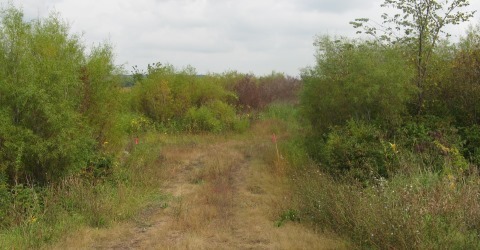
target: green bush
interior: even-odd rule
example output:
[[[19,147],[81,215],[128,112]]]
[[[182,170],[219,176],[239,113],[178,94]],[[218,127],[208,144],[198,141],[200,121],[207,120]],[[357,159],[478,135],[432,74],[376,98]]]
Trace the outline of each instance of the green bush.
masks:
[[[120,94],[120,71],[114,64],[114,58],[112,46],[106,44],[92,48],[90,54],[87,56],[85,65],[81,70],[81,79],[82,83],[81,87],[82,95],[80,110],[82,114],[86,119],[88,124],[92,129],[92,135],[97,143],[97,150],[104,151],[108,149],[111,152],[119,151],[123,145],[122,142],[125,132],[119,125],[118,121],[122,112],[126,112],[124,103]]]
[[[454,47],[448,55],[436,55],[442,59],[439,69],[432,74],[436,78],[430,85],[434,86],[436,91],[430,102],[435,104],[439,107],[433,111],[426,110],[440,116],[450,116],[454,118],[457,126],[467,127],[480,124],[480,114],[479,116],[480,104],[478,101],[480,97],[480,72],[478,69],[480,66],[480,25],[469,30],[466,36],[461,38],[459,43]]]
[[[206,107],[205,106],[198,108],[190,108],[186,116],[186,121],[188,125],[190,131],[196,132],[203,131],[221,132],[223,128],[223,123],[215,116],[214,112]]]
[[[358,121],[350,120],[345,127],[334,127],[327,137],[323,146],[323,162],[330,173],[339,174],[348,174],[353,176],[360,181],[370,181],[375,178],[384,177],[388,177],[389,173],[393,171],[395,156],[395,149],[388,145],[384,141],[384,136],[379,128],[367,123]]]
[[[326,133],[331,126],[343,125],[350,119],[373,121],[380,121],[387,124],[398,124],[402,114],[406,111],[406,105],[411,99],[416,89],[411,82],[414,72],[411,65],[405,58],[401,49],[396,47],[383,47],[379,45],[367,42],[352,41],[345,39],[334,40],[328,37],[321,37],[316,40],[317,51],[317,63],[315,67],[303,71],[302,76],[304,87],[301,96],[302,111],[304,116],[311,125],[315,134],[320,135]]]
[[[235,109],[231,106],[223,102],[217,100],[200,107],[201,108],[190,108],[185,118],[186,123],[189,130],[193,132],[197,132],[204,131],[217,133],[235,129],[241,129],[242,126],[237,119]]]
[[[101,151],[105,141],[119,143],[122,136],[121,132],[114,132],[115,122],[117,112],[116,83],[111,48],[107,46],[94,47],[88,57],[84,52],[84,47],[79,36],[69,34],[69,26],[55,13],[44,19],[24,21],[22,12],[10,6],[0,12],[0,145],[2,149],[0,155],[1,169],[8,178],[8,183],[25,183],[30,182],[43,184],[58,180],[67,175],[80,172],[96,154],[96,151]]]
[[[477,166],[480,166],[480,127],[479,125],[476,125],[462,129],[460,133],[461,133],[462,137],[465,141],[464,152],[463,152],[466,158],[470,160],[471,162]]]
[[[176,70],[173,66],[169,65],[156,64],[155,66],[150,66],[148,74],[142,81],[133,88],[136,96],[133,101],[137,101],[137,110],[144,114],[155,122],[164,123],[173,119],[178,119],[183,118],[189,108],[194,107],[199,107],[215,100],[225,101],[230,93],[225,90],[221,84],[216,84],[214,77],[199,77],[193,68],[189,67],[182,70]]]
[[[415,166],[420,166],[422,170],[427,170],[435,172],[443,172],[447,174],[451,172],[461,172],[467,169],[469,165],[463,154],[465,154],[464,145],[464,141],[459,132],[455,127],[450,120],[439,117],[431,116],[423,116],[414,118],[410,120],[406,120],[404,124],[398,127],[395,133],[396,139],[399,145],[397,145],[405,150],[400,156],[405,156],[407,152],[413,155],[413,159],[408,160],[415,162]],[[411,170],[403,169],[410,172],[417,169]]]

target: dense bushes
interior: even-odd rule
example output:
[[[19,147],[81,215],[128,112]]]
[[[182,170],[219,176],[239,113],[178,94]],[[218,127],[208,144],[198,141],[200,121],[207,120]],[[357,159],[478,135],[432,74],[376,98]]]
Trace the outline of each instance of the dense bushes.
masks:
[[[345,127],[335,127],[328,135],[323,146],[321,154],[323,155],[322,159],[329,172],[339,175],[349,174],[359,180],[364,181],[372,180],[375,178],[388,177],[389,169],[392,169],[395,158],[396,150],[384,140],[384,136],[379,128],[367,123],[353,120],[350,120]]]
[[[441,107],[443,112],[446,112],[456,120],[456,124],[463,126],[470,126],[476,124],[480,124],[480,115],[479,117],[480,106],[478,99],[480,96],[480,37],[480,32],[479,28],[474,29],[472,28],[467,35],[457,46],[455,52],[449,52],[450,60],[445,63],[447,68],[444,72],[448,73],[437,83],[438,93],[434,98],[438,103],[443,104]],[[438,114],[440,111],[435,110]]]
[[[81,68],[80,73],[81,85],[80,89],[81,97],[80,112],[86,119],[88,125],[92,127],[92,135],[96,142],[96,150],[107,149],[111,151],[119,150],[122,144],[125,131],[119,121],[121,114],[126,112],[125,102],[120,94],[120,79],[119,75],[122,71],[114,65],[113,49],[109,44],[103,44],[92,48],[90,53],[86,58],[85,65]]]
[[[397,155],[396,158],[405,159],[408,151],[412,154],[407,158],[422,160],[424,168],[441,172],[449,172],[445,168],[445,162],[454,161],[456,167],[464,170],[468,168],[467,160],[474,160],[479,149],[475,142],[476,111],[475,76],[470,76],[475,70],[474,34],[469,34],[469,42],[463,42],[458,45],[459,50],[450,50],[451,46],[444,45],[432,58],[430,68],[431,74],[426,79],[423,91],[424,104],[423,113],[419,115],[414,107],[415,103],[412,99],[416,90],[411,64],[399,46],[381,46],[374,43],[353,41],[342,39],[334,41],[326,36],[317,41],[318,51],[316,67],[305,70],[302,76],[305,84],[301,99],[303,115],[313,128],[305,141],[311,157],[323,163],[329,171],[337,172],[346,170],[360,172],[370,169],[374,176],[387,176],[389,171],[396,171],[394,165],[385,164],[388,158],[387,149],[394,147],[396,151],[400,149],[404,155]],[[466,74],[457,75],[462,72]]]
[[[240,124],[246,124],[237,115],[234,105],[237,96],[232,92],[227,90],[226,85],[225,77],[221,75],[216,75],[198,76],[193,68],[189,67],[179,71],[169,65],[166,66],[159,64],[149,67],[149,71],[145,78],[140,81],[133,89],[133,105],[138,112],[144,115],[160,126],[169,126],[174,123],[178,130],[196,132],[207,131],[215,133],[232,130],[242,127]]]
[[[0,145],[2,149],[0,161],[4,172],[12,182],[24,182],[28,180],[36,182],[45,182],[57,179],[67,173],[77,171],[86,165],[93,153],[93,139],[90,135],[92,127],[85,126],[84,117],[78,111],[82,100],[80,74],[85,61],[83,50],[78,37],[68,35],[67,27],[57,16],[53,15],[44,20],[24,22],[22,13],[15,9],[8,9],[1,15],[0,32],[0,136]]]
[[[320,134],[327,132],[329,127],[336,125],[343,125],[349,119],[362,119],[370,121],[379,121],[383,123],[392,123],[397,122],[406,109],[406,105],[415,92],[415,88],[410,82],[413,75],[412,67],[408,63],[400,48],[387,48],[367,42],[351,41],[344,39],[334,41],[328,37],[319,37],[316,43],[318,47],[317,58],[317,65],[313,68],[305,70],[302,75],[305,87],[302,92],[302,106],[305,116],[314,128],[315,133]]]
[[[57,181],[66,176],[80,173],[97,165],[97,159],[119,152],[123,148],[126,132],[136,136],[146,129],[173,129],[177,131],[201,132],[205,131],[220,132],[232,130],[241,131],[248,126],[247,115],[237,115],[238,108],[250,105],[243,97],[254,92],[245,93],[238,86],[242,85],[242,79],[255,78],[255,92],[259,89],[261,104],[251,106],[256,109],[278,99],[291,99],[299,85],[298,80],[277,74],[261,78],[234,73],[199,76],[191,66],[178,71],[173,66],[158,64],[149,65],[146,74],[136,72],[133,78],[138,81],[133,88],[123,88],[119,85],[125,77],[121,69],[115,66],[112,49],[109,44],[94,46],[87,54],[80,37],[69,33],[69,26],[55,13],[47,18],[28,21],[24,21],[22,11],[11,6],[1,11],[0,30],[0,148],[0,184],[8,186],[18,184],[44,184]],[[141,124],[133,124],[139,120]]]
[[[177,130],[196,132],[208,131],[217,133],[231,130],[240,131],[245,129],[249,121],[248,117],[252,118],[249,113],[258,111],[274,101],[295,102],[300,85],[300,80],[277,73],[263,77],[256,77],[252,75],[231,72],[223,74],[213,74],[198,76],[194,68],[188,67],[179,71],[170,65],[157,64],[149,65],[147,72],[132,89],[134,109],[147,117],[158,125],[165,127],[175,124]],[[248,114],[242,116],[236,113]]]
[[[305,70],[302,75],[304,86],[301,96],[301,111],[310,129],[302,134],[304,143],[301,150],[286,148],[290,151],[306,151],[316,163],[301,167],[293,162],[292,174],[295,178],[300,215],[318,227],[344,235],[352,240],[356,245],[367,248],[478,248],[478,195],[480,147],[479,110],[478,69],[480,41],[477,29],[473,29],[456,45],[443,40],[430,55],[428,69],[424,75],[420,96],[413,65],[415,61],[399,44],[379,44],[368,41],[354,41],[342,38],[337,40],[327,37],[319,38],[316,43],[318,50],[316,66]],[[418,107],[418,98],[421,98],[422,108]]]
[[[217,100],[208,103],[205,105],[198,108],[190,108],[187,113],[185,118],[188,130],[193,132],[206,131],[219,132],[232,130],[241,131],[245,130],[246,126],[240,123],[246,124],[245,123],[249,124],[247,120],[242,121],[236,117],[235,109],[231,106],[223,102]]]
[[[118,75],[120,71],[114,64],[112,48],[108,45],[99,45],[86,52],[79,36],[70,34],[68,25],[57,14],[53,14],[46,18],[29,21],[24,21],[22,11],[10,6],[0,12],[0,229],[32,225],[53,208],[59,207],[49,203],[47,196],[56,196],[55,192],[49,189],[68,179],[75,179],[92,188],[113,175],[113,166],[116,162],[115,157],[124,145],[126,127],[121,118],[126,109],[122,101]]]
[[[79,172],[86,167],[97,154],[106,149],[105,142],[110,142],[111,150],[118,149],[124,134],[115,121],[121,108],[120,101],[117,97],[119,80],[115,76],[118,70],[113,63],[113,54],[110,46],[102,45],[92,48],[90,53],[86,54],[79,36],[70,35],[68,25],[62,21],[58,15],[54,14],[43,20],[24,21],[22,12],[11,7],[2,11],[0,29],[0,143],[1,149],[0,158],[2,174],[7,176],[10,183],[45,183],[59,180],[61,177]]]
[[[311,127],[311,132],[306,141],[308,150],[313,158],[322,162],[329,171],[336,173],[350,171],[364,181],[367,175],[371,177],[388,176],[387,168],[391,168],[390,163],[392,157],[389,134],[393,126],[401,124],[403,115],[407,113],[407,105],[414,95],[416,90],[411,81],[414,73],[401,48],[397,47],[384,47],[374,43],[358,41],[351,41],[346,39],[334,40],[328,37],[319,37],[316,43],[318,47],[317,65],[304,71],[302,77],[305,85],[301,95],[301,106],[304,117]]]

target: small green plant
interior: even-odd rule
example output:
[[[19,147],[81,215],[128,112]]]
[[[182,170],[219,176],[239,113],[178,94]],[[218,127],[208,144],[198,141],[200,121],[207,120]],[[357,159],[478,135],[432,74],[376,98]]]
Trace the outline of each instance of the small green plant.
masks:
[[[151,120],[143,116],[138,116],[131,119],[128,131],[131,135],[138,135],[147,131],[153,128],[153,124],[152,124]]]
[[[297,210],[291,209],[289,209],[285,211],[279,216],[279,219],[275,222],[275,226],[277,227],[281,227],[282,226],[287,222],[289,221],[294,222],[299,222],[300,220],[299,213]]]

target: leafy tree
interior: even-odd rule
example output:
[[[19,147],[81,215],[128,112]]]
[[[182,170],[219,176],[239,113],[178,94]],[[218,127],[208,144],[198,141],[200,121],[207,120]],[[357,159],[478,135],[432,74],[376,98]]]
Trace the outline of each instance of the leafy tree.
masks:
[[[412,57],[416,67],[416,75],[415,82],[419,90],[417,105],[419,114],[422,111],[424,99],[424,90],[432,55],[440,39],[442,34],[449,35],[444,32],[444,28],[448,25],[456,25],[469,20],[475,13],[475,11],[467,11],[463,9],[469,5],[469,0],[446,0],[441,2],[434,0],[384,0],[382,7],[388,8],[392,8],[397,11],[393,14],[384,13],[382,16],[383,21],[381,26],[373,26],[369,24],[369,18],[360,18],[350,23],[356,28],[363,28],[365,33],[374,36],[380,41],[388,44],[397,43],[404,45],[411,49]],[[360,30],[356,33],[363,33]]]

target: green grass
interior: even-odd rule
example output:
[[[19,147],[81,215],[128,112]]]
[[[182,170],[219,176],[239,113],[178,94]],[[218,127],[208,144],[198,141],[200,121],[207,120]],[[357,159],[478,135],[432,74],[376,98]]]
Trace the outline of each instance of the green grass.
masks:
[[[162,167],[158,160],[160,150],[162,146],[171,143],[178,143],[176,139],[169,138],[164,140],[158,139],[162,134],[150,133],[140,138],[140,145],[130,145],[130,152],[125,152],[121,159],[114,163],[112,174],[100,181],[97,179],[93,180],[80,176],[67,178],[59,183],[42,188],[23,188],[30,197],[25,197],[24,201],[39,199],[40,201],[37,207],[14,207],[10,209],[18,209],[17,214],[25,213],[16,225],[0,229],[0,245],[12,249],[40,248],[53,243],[65,235],[85,227],[101,228],[110,226],[111,224],[131,218],[144,208],[152,205],[164,203],[166,197],[158,191],[162,174]],[[192,141],[181,137],[180,141]]]

